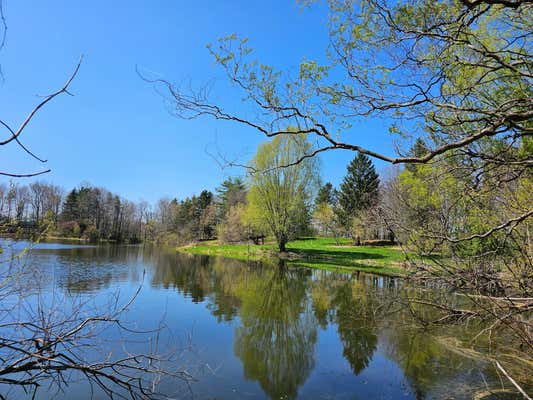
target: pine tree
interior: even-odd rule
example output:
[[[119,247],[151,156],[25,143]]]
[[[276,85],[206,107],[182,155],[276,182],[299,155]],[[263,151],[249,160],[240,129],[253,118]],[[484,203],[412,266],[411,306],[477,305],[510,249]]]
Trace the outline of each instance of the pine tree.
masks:
[[[333,185],[329,182],[327,182],[327,183],[320,187],[315,200],[315,205],[318,206],[321,204],[326,204],[333,205],[334,201],[335,194],[335,190],[333,189]]]
[[[379,177],[372,162],[369,157],[359,152],[347,167],[347,174],[344,178],[339,190],[337,213],[342,224],[348,226],[352,218],[375,205],[378,201],[379,187],[380,182]]]
[[[232,178],[230,177],[222,182],[220,186],[216,190],[218,198],[218,203],[220,211],[221,217],[224,217],[230,208],[238,204],[242,204],[246,202],[246,189],[245,185],[243,181],[240,177]]]
[[[197,196],[195,207],[196,205],[197,215],[200,215],[202,211],[206,209],[213,201],[213,195],[214,194],[207,190],[203,190],[198,197]]]
[[[63,204],[62,213],[62,221],[77,221],[79,218],[78,191],[74,188],[67,196]]]

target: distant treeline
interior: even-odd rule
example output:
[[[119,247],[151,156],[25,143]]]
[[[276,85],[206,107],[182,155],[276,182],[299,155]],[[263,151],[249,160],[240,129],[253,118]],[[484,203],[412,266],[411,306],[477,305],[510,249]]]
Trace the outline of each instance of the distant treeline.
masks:
[[[268,236],[276,236],[270,225],[261,219],[263,207],[261,203],[271,192],[277,210],[273,218],[288,215],[289,230],[285,232],[287,241],[298,237],[316,234],[325,236],[352,237],[357,244],[364,240],[390,239],[390,232],[378,218],[360,217],[355,224],[354,215],[373,208],[378,204],[380,187],[379,179],[372,163],[366,156],[358,156],[349,164],[343,184],[337,190],[329,183],[319,187],[316,191],[309,188],[307,195],[299,188],[282,204],[276,203],[282,195],[280,190],[269,188],[269,192],[257,197],[257,183],[237,177],[225,179],[214,191],[204,190],[199,194],[180,200],[176,198],[162,198],[152,205],[145,201],[132,202],[104,188],[83,184],[69,191],[57,185],[38,181],[24,186],[15,181],[0,184],[0,234],[7,235],[29,236],[42,235],[83,239],[91,241],[108,241],[134,243],[150,241],[172,245],[181,245],[204,240],[217,239],[224,243],[233,243],[251,240],[258,244]]]
[[[0,184],[0,232],[5,235],[20,235],[27,236],[43,233],[53,236],[81,238],[92,241],[106,240],[110,241],[136,243],[147,240],[165,242],[172,244],[181,244],[193,241],[212,239],[217,237],[217,229],[230,207],[245,202],[246,190],[242,180],[229,178],[217,190],[217,195],[205,189],[197,196],[188,197],[182,200],[167,198],[161,199],[153,206],[146,201],[132,202],[104,188],[84,184],[69,191],[59,186],[44,182],[35,182],[28,185],[22,185],[17,182],[4,183]]]
[[[120,242],[138,242],[142,237],[148,206],[143,202],[137,204],[127,200],[103,188],[84,185],[67,192],[61,187],[53,184],[42,182],[35,182],[25,186],[11,181],[9,184],[0,184],[0,207],[1,229],[4,234],[20,234],[25,235],[45,232],[49,235],[57,236],[82,238],[94,241],[102,239]]]

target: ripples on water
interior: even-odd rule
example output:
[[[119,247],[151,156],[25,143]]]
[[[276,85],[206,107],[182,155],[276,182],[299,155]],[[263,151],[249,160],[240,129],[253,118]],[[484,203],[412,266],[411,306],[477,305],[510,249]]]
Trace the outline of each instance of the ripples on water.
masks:
[[[468,327],[443,328],[436,332],[422,330],[401,302],[405,294],[421,290],[407,287],[401,280],[358,273],[348,274],[206,257],[191,256],[146,246],[91,246],[49,243],[36,245],[19,262],[31,269],[32,275],[23,281],[28,288],[40,288],[48,298],[66,302],[89,298],[93,307],[104,307],[114,297],[127,298],[142,284],[142,291],[125,316],[126,322],[140,329],[152,328],[163,322],[167,328],[162,341],[167,346],[183,347],[190,335],[195,350],[179,362],[204,367],[195,369],[198,381],[192,385],[192,393],[174,382],[164,381],[161,388],[174,397],[205,399],[443,399],[472,399],[475,394],[489,387],[502,387],[492,365],[475,356],[463,354],[457,345]],[[82,383],[73,383],[58,398],[89,398],[89,393]],[[28,246],[23,242],[4,242],[4,261]],[[120,339],[114,331],[102,332],[110,346],[120,348]],[[443,294],[424,289],[424,295],[439,296]],[[41,399],[50,395],[40,390]],[[135,347],[142,351],[142,342]]]

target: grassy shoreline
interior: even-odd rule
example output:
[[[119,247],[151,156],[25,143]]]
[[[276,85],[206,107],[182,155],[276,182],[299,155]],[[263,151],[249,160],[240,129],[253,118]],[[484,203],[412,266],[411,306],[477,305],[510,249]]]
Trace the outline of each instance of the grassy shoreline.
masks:
[[[290,242],[287,246],[287,253],[279,254],[274,243],[267,243],[263,245],[243,244],[221,244],[216,241],[203,242],[198,244],[180,247],[176,250],[192,254],[218,256],[234,259],[256,261],[269,261],[283,259],[289,264],[326,270],[343,271],[360,271],[393,276],[401,276],[406,274],[406,268],[404,267],[405,255],[399,248],[380,246],[352,246],[349,239],[341,239],[338,245],[334,238],[307,238]]]

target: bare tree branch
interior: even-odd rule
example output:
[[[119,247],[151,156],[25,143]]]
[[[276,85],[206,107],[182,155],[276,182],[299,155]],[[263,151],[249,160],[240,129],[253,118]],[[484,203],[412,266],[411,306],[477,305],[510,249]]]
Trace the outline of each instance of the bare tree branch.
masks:
[[[81,56],[79,61],[74,70],[64,85],[58,90],[48,95],[44,96],[44,99],[36,106],[32,109],[26,118],[14,132],[9,138],[0,141],[0,145],[5,145],[18,138],[35,115],[41,108],[56,97],[64,93],[71,95],[73,95],[67,91],[71,83],[76,76],[81,66],[83,60],[83,56]],[[9,129],[11,134],[13,130]],[[3,126],[7,126],[4,122]]]

